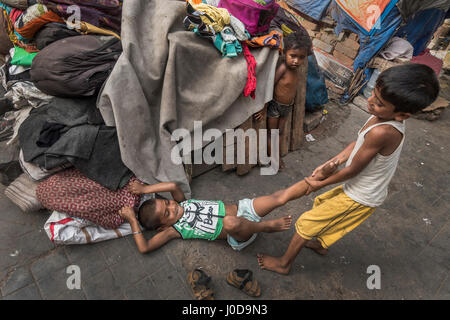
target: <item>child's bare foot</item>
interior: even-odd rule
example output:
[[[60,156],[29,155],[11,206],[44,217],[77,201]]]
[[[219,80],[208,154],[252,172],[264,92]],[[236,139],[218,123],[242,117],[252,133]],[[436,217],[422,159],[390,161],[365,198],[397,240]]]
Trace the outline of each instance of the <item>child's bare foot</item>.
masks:
[[[321,243],[317,240],[308,240],[304,246],[313,250],[320,255],[325,255],[328,253],[328,249],[322,247]]]
[[[262,254],[257,254],[258,263],[261,269],[264,270],[268,270],[279,273],[280,274],[286,275],[290,272],[291,265],[285,265],[282,263],[282,259],[280,258],[269,256]]]
[[[131,193],[139,195],[144,193],[144,188],[145,186],[141,183],[137,181],[134,181],[129,184],[128,189]]]
[[[267,226],[265,232],[271,233],[274,232],[279,232],[287,230],[290,228],[292,221],[292,216],[284,216],[284,217],[277,219],[269,220],[264,222]]]

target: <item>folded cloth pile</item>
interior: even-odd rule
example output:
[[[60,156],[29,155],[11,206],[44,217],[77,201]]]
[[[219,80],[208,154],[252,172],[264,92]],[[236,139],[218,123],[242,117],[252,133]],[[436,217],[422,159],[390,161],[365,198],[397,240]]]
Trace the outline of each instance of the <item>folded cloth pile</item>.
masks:
[[[2,14],[4,18],[4,24],[6,27],[6,31],[12,44],[22,48],[29,52],[36,52],[38,51],[35,45],[31,42],[23,37],[15,28],[15,24],[19,18],[23,15],[24,11],[18,9],[5,4],[2,2],[0,2],[0,14]]]
[[[122,5],[123,0],[10,0],[1,0],[0,6],[0,50],[5,50],[9,49],[10,43],[22,48],[29,52],[36,52],[42,49],[42,46],[38,48],[36,44],[36,34],[49,23],[56,23],[64,25],[78,34],[83,33],[109,34],[117,37],[120,32]],[[70,32],[66,32],[65,36],[71,36]],[[5,40],[9,38],[9,42]]]
[[[10,39],[8,31],[8,19],[3,13],[3,9],[2,11],[0,7],[0,54],[3,55],[7,55],[9,51],[9,49],[14,46],[13,45]]]
[[[96,99],[70,99],[54,98],[50,103],[42,107],[31,110],[30,114],[20,127],[19,132],[19,144],[23,151],[24,160],[47,170],[53,169],[69,162],[89,178],[112,190],[116,190],[126,184],[132,175],[131,171],[122,163],[116,128],[105,126],[101,115],[95,104]],[[60,137],[51,144],[39,147],[36,142],[42,139],[43,128],[47,123],[62,125]]]
[[[43,92],[52,96],[69,97],[91,96],[96,95],[113,68],[122,51],[120,40],[112,36],[103,36],[81,35],[55,41],[47,46],[36,55],[31,66],[31,78],[37,88]]]
[[[44,208],[39,201],[36,196],[36,191],[38,183],[29,178],[27,174],[24,173],[15,180],[5,189],[5,195],[23,211],[26,212],[32,212],[37,211]]]
[[[56,22],[57,23],[64,23],[64,20],[60,17],[54,12],[48,9],[45,5],[40,4],[36,4],[26,9],[19,17],[16,21],[14,25],[16,32],[20,34],[24,39],[31,40],[34,36],[42,27],[48,23]]]
[[[54,174],[60,171],[73,167],[71,163],[69,162],[66,163],[54,168],[50,170],[48,170],[39,167],[30,162],[26,162],[23,157],[23,152],[24,151],[20,150],[19,155],[19,163],[24,173],[28,174],[28,176],[32,179],[36,181],[40,181],[45,179]]]
[[[120,32],[121,26],[122,1],[116,0],[38,0],[38,3],[46,5],[51,10],[58,14],[61,17],[65,19],[71,19],[75,13],[75,15],[79,13],[80,20],[101,28],[104,28]],[[72,10],[74,5],[78,8],[79,12]]]
[[[246,31],[243,23],[228,13],[228,10],[204,3],[200,3],[196,4],[194,0],[189,0],[186,4],[187,15],[184,19],[184,25],[186,29],[192,31],[201,37],[205,37],[211,39],[217,49],[226,57],[235,57],[242,52],[242,47],[239,41],[245,41],[250,39],[250,34]]]

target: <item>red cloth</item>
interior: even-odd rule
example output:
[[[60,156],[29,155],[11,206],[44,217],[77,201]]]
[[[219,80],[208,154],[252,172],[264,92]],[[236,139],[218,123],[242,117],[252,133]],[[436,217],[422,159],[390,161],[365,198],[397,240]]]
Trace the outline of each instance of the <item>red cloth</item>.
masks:
[[[245,42],[241,42],[243,49],[243,51],[245,58],[247,62],[247,81],[246,85],[244,89],[244,96],[247,96],[246,97],[250,95],[254,100],[255,98],[256,84],[256,61],[254,57],[250,52],[249,48]]]
[[[15,24],[16,20],[24,13],[24,11],[14,8],[13,8],[10,13],[10,17],[13,24]]]
[[[426,65],[433,69],[438,77],[439,77],[440,74],[443,66],[443,61],[435,57],[431,54],[429,49],[425,49],[424,52],[419,55],[412,58],[411,61],[413,63]]]
[[[125,206],[138,207],[140,196],[132,194],[128,191],[128,184],[137,179],[133,177],[126,186],[116,191],[112,191],[89,179],[76,169],[70,169],[58,173],[38,184],[36,192],[37,198],[45,208],[68,214],[68,215],[85,219],[108,229],[115,229],[125,222],[120,216],[118,211]]]

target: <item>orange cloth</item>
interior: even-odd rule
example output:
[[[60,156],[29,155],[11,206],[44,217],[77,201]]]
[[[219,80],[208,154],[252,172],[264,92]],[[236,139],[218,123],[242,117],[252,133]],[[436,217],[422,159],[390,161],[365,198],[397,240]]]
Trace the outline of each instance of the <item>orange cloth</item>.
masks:
[[[251,39],[246,41],[247,44],[252,47],[262,47],[266,46],[278,49],[281,54],[283,50],[282,46],[282,42],[283,34],[275,30],[274,30],[269,33],[269,34],[259,37],[255,37]]]
[[[53,22],[61,23],[65,23],[64,20],[55,13],[52,11],[48,11],[46,12],[40,16],[33,19],[29,22],[25,24],[22,28],[17,28],[17,26],[16,25],[16,30],[20,35],[26,39],[32,39],[37,31],[39,31],[45,24]]]

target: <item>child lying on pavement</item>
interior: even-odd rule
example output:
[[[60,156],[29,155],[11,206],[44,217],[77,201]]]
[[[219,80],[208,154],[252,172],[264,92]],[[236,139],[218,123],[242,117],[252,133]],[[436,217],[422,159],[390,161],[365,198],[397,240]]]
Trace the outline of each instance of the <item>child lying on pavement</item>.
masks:
[[[158,249],[171,240],[176,238],[189,239],[205,239],[211,241],[217,239],[227,240],[231,247],[236,250],[241,250],[253,242],[259,232],[273,233],[287,230],[291,227],[292,216],[285,216],[281,218],[264,221],[260,220],[277,208],[292,200],[299,198],[307,193],[309,185],[303,180],[285,189],[280,190],[270,195],[249,199],[240,200],[238,204],[225,205],[222,201],[186,200],[183,191],[174,182],[166,182],[153,185],[144,185],[136,181],[130,184],[130,192],[137,194],[143,194],[163,192],[170,192],[174,200],[150,199],[144,202],[139,208],[138,217],[132,207],[124,207],[118,213],[130,223],[139,252],[146,253]],[[330,163],[319,171],[311,180],[319,180],[327,178],[338,166],[334,163]],[[160,231],[149,240],[145,239],[140,228],[139,223],[146,229]]]

